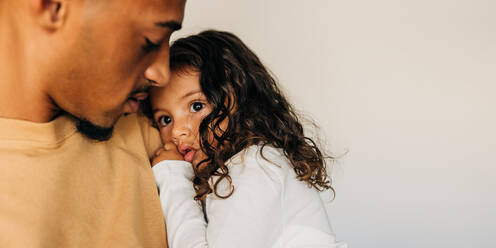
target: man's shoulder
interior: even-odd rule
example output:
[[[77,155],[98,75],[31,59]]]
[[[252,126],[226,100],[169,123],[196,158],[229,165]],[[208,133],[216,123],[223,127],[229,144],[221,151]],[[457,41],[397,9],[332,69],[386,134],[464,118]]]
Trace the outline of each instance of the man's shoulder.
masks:
[[[140,114],[133,114],[121,117],[115,125],[112,137],[107,141],[98,142],[90,139],[78,132],[73,119],[68,116],[62,115],[51,121],[46,123],[37,123],[14,119],[0,118],[0,152],[9,154],[26,153],[32,154],[33,156],[39,153],[48,154],[53,152],[60,154],[70,151],[76,151],[79,149],[95,151],[101,149],[107,150],[115,148],[125,150],[130,153],[136,153],[150,157],[161,145],[160,136],[158,130],[152,126],[151,120]]]
[[[160,136],[158,130],[152,126],[152,122],[148,118],[141,114],[132,114],[125,116],[121,117],[119,121],[115,125],[113,136],[110,141],[114,144],[122,147],[125,149],[135,149],[143,147],[146,151],[149,157],[161,146]]]

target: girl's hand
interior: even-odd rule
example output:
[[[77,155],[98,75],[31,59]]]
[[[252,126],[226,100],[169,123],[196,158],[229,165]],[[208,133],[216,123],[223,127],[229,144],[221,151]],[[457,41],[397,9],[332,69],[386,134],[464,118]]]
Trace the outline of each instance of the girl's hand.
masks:
[[[158,163],[164,160],[184,160],[184,158],[179,152],[175,144],[171,142],[167,142],[164,146],[158,149],[152,159],[152,167]]]

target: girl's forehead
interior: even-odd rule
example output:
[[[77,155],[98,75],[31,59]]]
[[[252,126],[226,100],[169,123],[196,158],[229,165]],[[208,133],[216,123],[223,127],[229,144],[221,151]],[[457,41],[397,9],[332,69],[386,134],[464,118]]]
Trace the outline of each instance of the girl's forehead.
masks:
[[[197,93],[201,92],[201,87],[199,81],[199,73],[195,72],[189,72],[187,73],[183,72],[175,73],[173,72],[167,85],[163,87],[153,87],[150,91],[150,96],[153,104],[168,103],[173,103],[179,101],[184,98],[192,94],[192,92]]]
[[[174,94],[177,96],[183,96],[187,94],[193,90],[197,90],[201,89],[199,73],[193,72],[173,72],[170,79],[168,84],[164,87],[164,91],[168,92],[170,94]]]

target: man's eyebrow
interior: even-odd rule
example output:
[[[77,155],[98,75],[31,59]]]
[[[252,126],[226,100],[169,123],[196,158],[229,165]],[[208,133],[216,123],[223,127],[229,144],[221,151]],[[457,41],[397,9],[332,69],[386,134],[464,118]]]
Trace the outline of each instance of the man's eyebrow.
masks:
[[[182,26],[179,22],[175,21],[168,21],[164,22],[156,22],[155,25],[161,27],[165,28],[169,28],[173,31],[179,30],[183,27]]]

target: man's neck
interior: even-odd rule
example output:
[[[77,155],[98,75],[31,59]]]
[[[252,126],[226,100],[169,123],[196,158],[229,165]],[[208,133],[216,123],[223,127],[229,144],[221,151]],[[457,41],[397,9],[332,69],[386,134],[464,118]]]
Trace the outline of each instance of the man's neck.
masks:
[[[15,39],[19,37],[18,32],[12,26],[5,22],[0,22],[0,55],[0,93],[0,118],[20,119],[35,122],[47,122],[53,119],[58,112],[47,94],[44,90],[39,79],[34,75],[34,71],[29,63],[29,52],[24,48],[21,39]]]

